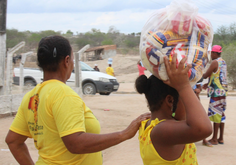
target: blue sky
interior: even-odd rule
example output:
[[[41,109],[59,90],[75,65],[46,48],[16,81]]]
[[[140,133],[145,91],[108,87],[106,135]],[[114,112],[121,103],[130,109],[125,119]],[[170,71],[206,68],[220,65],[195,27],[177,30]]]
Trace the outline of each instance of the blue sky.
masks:
[[[23,31],[27,30],[32,31],[37,31],[48,30],[61,31],[64,33],[69,30],[80,33],[88,32],[93,28],[99,29],[103,32],[107,32],[110,26],[113,26],[122,33],[141,32],[142,28],[152,13],[157,10],[165,7],[170,4],[172,0],[8,0],[7,9],[7,28],[14,28]],[[222,25],[228,26],[232,23],[236,23],[236,0],[230,0],[192,0],[199,9],[198,13],[205,17],[212,23],[214,31]]]

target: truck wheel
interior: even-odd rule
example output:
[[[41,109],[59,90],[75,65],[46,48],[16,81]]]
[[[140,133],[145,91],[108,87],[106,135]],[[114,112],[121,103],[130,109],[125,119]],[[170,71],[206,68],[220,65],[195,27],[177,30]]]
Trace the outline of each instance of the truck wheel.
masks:
[[[95,84],[89,83],[87,83],[83,85],[83,93],[86,95],[95,95],[96,93],[96,89],[94,85]]]
[[[100,95],[110,95],[111,92],[106,92],[108,93],[100,93]]]
[[[36,85],[35,84],[34,81],[30,80],[26,80],[24,83],[24,86],[28,87],[32,87]]]

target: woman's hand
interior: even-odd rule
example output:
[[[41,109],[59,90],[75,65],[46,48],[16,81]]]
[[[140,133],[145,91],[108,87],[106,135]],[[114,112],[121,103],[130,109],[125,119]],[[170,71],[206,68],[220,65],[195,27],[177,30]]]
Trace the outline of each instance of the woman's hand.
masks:
[[[178,91],[179,91],[186,87],[186,86],[190,86],[189,82],[188,73],[189,69],[191,68],[191,64],[188,64],[185,69],[184,66],[184,65],[187,59],[187,56],[183,58],[180,62],[178,67],[176,67],[176,62],[177,54],[175,54],[174,53],[173,58],[171,63],[169,63],[167,57],[164,57],[165,66],[166,68],[167,74],[169,78],[169,80],[165,81],[166,84],[173,87],[174,88]]]
[[[129,139],[133,137],[134,137],[140,126],[141,122],[145,120],[150,118],[151,117],[151,113],[146,113],[144,114],[143,114],[138,117],[130,123],[130,124],[126,129],[122,131],[123,136],[124,134],[125,139]]]
[[[179,64],[178,68],[176,68],[176,54],[174,54],[171,64],[165,57],[165,64],[167,73],[170,79],[164,83],[171,86],[175,88],[179,92],[179,97],[183,104],[178,107],[183,113],[186,112],[186,120],[179,121],[171,120],[167,120],[159,124],[159,126],[154,128],[151,134],[152,137],[157,137],[158,135],[159,140],[158,144],[161,144],[163,148],[167,146],[170,148],[171,145],[175,146],[178,144],[186,144],[198,141],[210,136],[212,132],[212,128],[211,123],[206,113],[204,108],[197,97],[190,85],[188,76],[188,72],[192,65],[188,65],[184,69],[184,65],[188,57],[183,58]],[[161,131],[163,135],[159,136]],[[182,114],[179,116],[181,117],[184,115]],[[177,111],[178,113],[177,108],[176,113],[177,115]]]
[[[146,113],[141,115],[137,118],[131,122],[131,123],[125,130],[117,132],[105,134],[94,134],[82,132],[78,132],[62,137],[62,139],[65,145],[70,152],[76,154],[81,154],[97,152],[118,144],[133,137],[136,133],[138,130],[141,123],[141,121],[145,120],[151,117],[151,113]]]

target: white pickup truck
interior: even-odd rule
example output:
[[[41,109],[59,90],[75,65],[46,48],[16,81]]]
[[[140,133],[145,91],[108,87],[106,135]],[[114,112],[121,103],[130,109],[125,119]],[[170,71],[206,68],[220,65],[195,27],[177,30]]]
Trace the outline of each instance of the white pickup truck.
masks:
[[[80,61],[81,68],[82,86],[82,90],[85,95],[93,95],[97,93],[101,94],[102,95],[108,95],[112,92],[117,91],[119,87],[119,83],[118,83],[116,78],[107,74],[100,72],[95,71],[95,70],[85,63]],[[38,69],[24,68],[24,85],[27,86],[35,86],[43,80],[43,73],[42,71]],[[21,68],[14,68],[14,71],[13,84],[18,85],[19,85],[20,69]],[[73,71],[70,78],[70,79],[67,80],[66,84],[72,87],[76,86],[75,85],[75,75]]]

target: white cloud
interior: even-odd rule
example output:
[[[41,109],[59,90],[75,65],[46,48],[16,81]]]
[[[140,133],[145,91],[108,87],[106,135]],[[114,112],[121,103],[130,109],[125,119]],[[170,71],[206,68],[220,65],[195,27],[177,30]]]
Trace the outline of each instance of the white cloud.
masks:
[[[94,26],[94,27],[102,25],[107,25],[114,24],[114,23],[119,21],[115,19],[115,13],[113,12],[108,12],[110,13],[106,13],[102,14],[99,18],[98,16],[95,21],[90,23],[90,25]]]
[[[66,1],[58,0],[9,0],[8,1],[7,28],[15,28],[21,31],[29,30],[31,31],[52,30],[65,32],[70,29],[74,32],[85,32],[89,31],[93,28],[99,29],[104,32],[107,32],[110,26],[115,26],[120,32],[125,33],[140,32],[151,14],[154,10],[162,8],[171,3],[171,0],[164,1],[158,0],[129,0],[125,1],[115,0],[98,0],[100,1],[90,0],[85,1],[79,0],[68,0]],[[226,4],[223,0],[213,0],[209,1],[203,0],[193,0],[199,8],[199,13],[210,20],[215,30],[221,25],[225,25],[227,26],[236,21],[236,1],[228,0]]]
[[[124,1],[116,0],[98,0],[100,1],[91,0],[58,0],[9,0],[8,5],[8,12],[11,13],[29,13],[33,12],[38,13],[50,13],[61,12],[65,13],[70,12],[84,12],[88,11],[99,12],[108,12],[125,10],[130,9],[146,10],[147,9],[155,9],[166,6],[169,2],[170,0],[165,1],[165,2],[158,0],[128,0]]]
[[[224,15],[220,14],[208,13],[204,13],[206,14],[201,14],[210,21],[213,27],[214,31],[218,30],[216,29],[223,25],[225,26],[229,26],[231,24],[236,22],[236,14],[232,15]]]
[[[105,13],[97,12],[75,13],[45,13],[37,14],[39,13],[19,14],[7,14],[7,28],[15,28],[21,31],[29,30],[32,31],[53,30],[57,31],[61,31],[65,32],[70,29],[74,32],[85,32],[89,31],[93,28],[99,29],[104,32],[107,32],[110,26],[114,26],[121,32],[125,33],[136,32],[140,32],[147,19],[152,12],[153,11],[141,12],[133,12],[129,10],[124,11],[116,12],[109,12]]]

